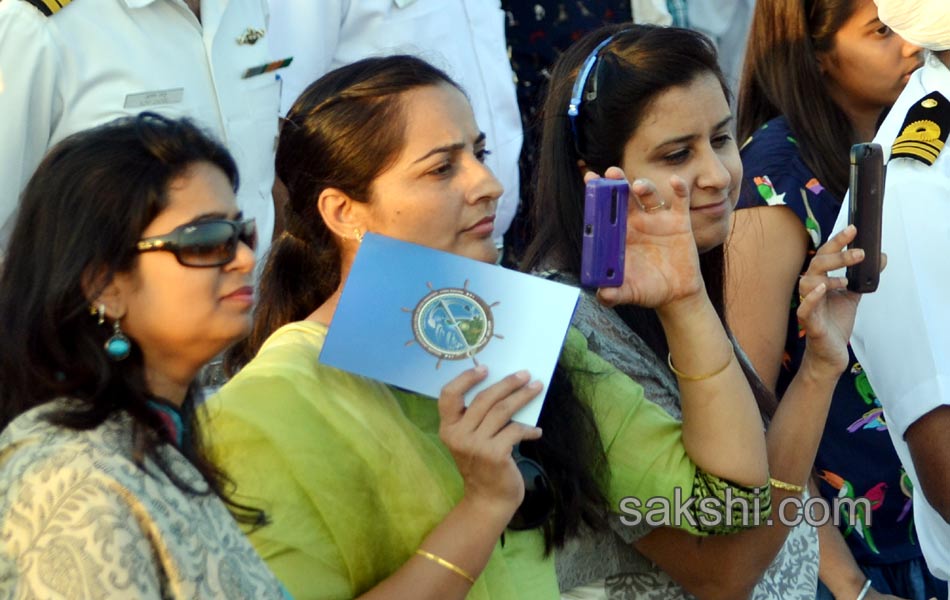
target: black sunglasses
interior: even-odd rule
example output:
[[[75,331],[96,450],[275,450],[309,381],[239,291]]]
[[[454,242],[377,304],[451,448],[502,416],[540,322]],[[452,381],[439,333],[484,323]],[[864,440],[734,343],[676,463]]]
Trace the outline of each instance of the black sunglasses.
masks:
[[[545,471],[541,465],[535,461],[522,455],[518,446],[514,446],[512,455],[524,481],[525,489],[525,494],[522,502],[510,520],[507,528],[515,531],[533,529],[543,525],[549,518],[554,507],[553,491]]]
[[[243,242],[253,250],[257,244],[256,221],[252,218],[238,221],[224,220],[209,220],[190,223],[178,227],[166,235],[144,238],[137,243],[136,248],[139,252],[160,251],[168,251],[173,253],[180,264],[191,267],[214,267],[226,265],[235,259],[239,242]]]

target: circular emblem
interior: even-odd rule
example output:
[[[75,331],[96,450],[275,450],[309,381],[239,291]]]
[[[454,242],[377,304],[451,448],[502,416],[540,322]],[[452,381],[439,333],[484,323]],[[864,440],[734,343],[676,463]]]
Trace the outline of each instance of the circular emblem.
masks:
[[[477,295],[463,288],[443,288],[431,292],[418,303],[412,313],[412,326],[415,339],[424,350],[440,359],[459,360],[472,358],[485,347],[492,338],[493,318],[490,306]]]
[[[922,102],[922,106],[927,109],[936,107],[938,104],[937,100],[933,99],[934,98],[931,98],[927,99]]]

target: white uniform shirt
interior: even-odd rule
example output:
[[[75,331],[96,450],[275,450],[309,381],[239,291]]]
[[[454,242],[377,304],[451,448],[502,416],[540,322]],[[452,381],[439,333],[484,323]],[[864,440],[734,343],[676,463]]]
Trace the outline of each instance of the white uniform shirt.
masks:
[[[486,163],[503,185],[505,191],[498,204],[493,238],[499,247],[519,205],[519,159],[522,142],[522,131],[513,75],[507,53],[504,16],[498,0],[271,0],[271,51],[277,57],[294,56],[294,62],[284,74],[283,114],[287,111],[302,91],[311,83],[330,70],[367,57],[402,53],[419,56],[443,70],[462,86],[471,101],[478,127],[486,133],[489,154]]]
[[[747,40],[754,10],[755,0],[687,0],[687,10],[689,27],[705,34],[715,42],[719,56],[719,63],[734,95],[738,94],[738,86],[741,74]]]
[[[631,0],[631,9],[635,24],[653,24],[667,26],[671,25],[673,20],[672,16],[669,11],[666,0]]]
[[[887,163],[883,218],[882,250],[889,257],[877,291],[863,297],[859,306],[851,342],[854,350],[882,404],[891,439],[914,486],[913,502],[915,522],[923,553],[930,569],[938,577],[950,580],[950,527],[924,498],[904,435],[909,426],[929,412],[950,402],[950,236],[950,148],[945,148],[931,167],[909,158],[899,158]],[[900,133],[909,108],[928,94],[937,90],[950,99],[950,70],[932,58],[926,66],[915,72],[873,140],[883,147],[885,162],[889,158],[892,144]],[[838,232],[848,224],[848,201],[843,204],[834,230]]]
[[[0,248],[8,243],[19,194],[48,149],[74,132],[147,110],[174,117],[190,116],[227,146],[238,164],[240,176],[238,203],[245,216],[257,218],[261,254],[269,243],[274,221],[272,188],[275,141],[277,136],[280,84],[273,72],[242,79],[244,70],[270,62],[266,37],[255,44],[240,44],[237,39],[249,29],[267,30],[267,0],[202,0],[201,23],[182,0],[74,0],[48,18],[24,0],[0,1]]]

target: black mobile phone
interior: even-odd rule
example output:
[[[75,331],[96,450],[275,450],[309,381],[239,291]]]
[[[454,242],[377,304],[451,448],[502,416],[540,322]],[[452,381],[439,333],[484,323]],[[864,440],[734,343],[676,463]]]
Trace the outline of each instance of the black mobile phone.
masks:
[[[582,249],[581,280],[582,285],[589,288],[610,287],[618,287],[623,283],[626,242],[626,228],[629,185],[626,180],[596,179],[587,183],[585,190],[585,204]]]
[[[857,228],[856,237],[848,248],[862,248],[865,252],[865,259],[860,263],[847,268],[848,290],[860,293],[874,292],[878,286],[881,267],[881,247],[882,215],[885,175],[882,147],[871,142],[853,145],[850,152],[849,223]]]

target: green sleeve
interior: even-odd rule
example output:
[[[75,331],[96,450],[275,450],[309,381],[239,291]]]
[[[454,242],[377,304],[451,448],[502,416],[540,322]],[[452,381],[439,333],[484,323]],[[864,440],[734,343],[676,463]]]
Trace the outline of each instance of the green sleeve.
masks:
[[[687,453],[682,441],[682,424],[661,408],[647,399],[641,386],[588,349],[586,340],[580,332],[571,328],[561,358],[561,365],[568,369],[575,392],[592,410],[608,462],[607,498],[611,512],[622,513],[622,504],[629,510],[634,507],[645,519],[651,506],[650,499],[661,499],[651,505],[655,506],[661,501],[670,506],[678,496],[680,503],[688,503],[691,518],[677,520],[673,525],[696,534],[727,533],[739,530],[741,523],[736,519],[711,519],[709,513],[725,514],[730,508],[723,502],[727,496],[741,497],[748,502],[758,498],[752,505],[762,516],[770,512],[769,487],[751,489],[739,486],[698,469]],[[701,511],[699,501],[709,497],[716,501],[706,503],[705,513]],[[625,498],[635,498],[636,502],[623,503]]]
[[[623,497],[635,496],[644,501],[657,496],[671,499],[675,488],[682,488],[684,496],[691,493],[696,468],[683,447],[681,424],[658,406],[647,400],[642,387],[588,349],[586,340],[580,332],[572,328],[562,353],[561,364],[568,369],[575,392],[591,408],[608,461],[610,478],[607,496],[612,510],[617,511]]]

